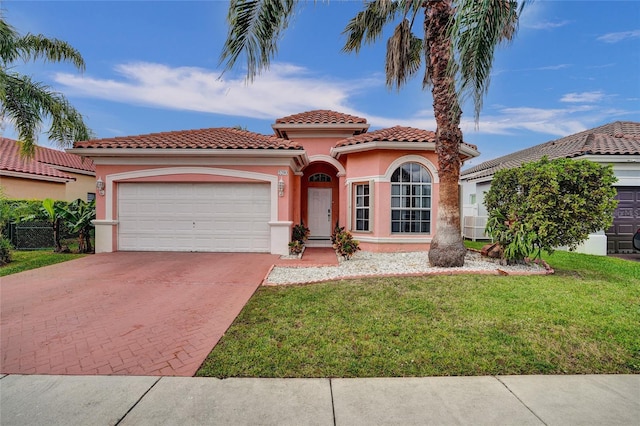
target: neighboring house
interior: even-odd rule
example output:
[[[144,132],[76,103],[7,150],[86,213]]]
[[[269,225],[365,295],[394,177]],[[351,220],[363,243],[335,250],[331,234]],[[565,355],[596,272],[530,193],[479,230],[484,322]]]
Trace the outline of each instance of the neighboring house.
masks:
[[[51,198],[57,200],[72,201],[79,198],[86,201],[95,198],[96,185],[95,176],[95,167],[92,160],[58,150],[37,146],[33,159],[24,159],[19,156],[20,142],[5,138],[0,138],[0,185],[3,194],[9,198],[18,199],[40,199]]]
[[[369,132],[366,119],[332,111],[320,110],[301,113],[278,119],[272,126],[276,135],[268,136],[232,128],[216,128],[180,131],[78,142],[70,152],[92,158],[96,164],[98,181],[105,184],[104,193],[97,196],[96,252],[137,250],[152,251],[242,251],[287,254],[293,224],[303,223],[311,229],[308,245],[330,246],[330,236],[336,224],[346,227],[360,242],[363,249],[373,251],[428,249],[436,228],[439,183],[434,132],[406,127],[397,127]],[[463,160],[479,155],[475,146],[464,143],[460,146]]]
[[[485,238],[484,227],[488,214],[484,205],[484,194],[489,190],[493,176],[498,170],[520,166],[524,163],[539,160],[544,156],[550,159],[561,158],[586,159],[605,165],[611,165],[618,180],[615,184],[618,194],[619,204],[614,213],[613,226],[609,229],[591,235],[588,241],[578,248],[580,252],[603,255],[610,253],[633,253],[632,238],[637,229],[640,229],[640,123],[618,121],[539,145],[479,164],[461,173],[464,235],[470,238]]]

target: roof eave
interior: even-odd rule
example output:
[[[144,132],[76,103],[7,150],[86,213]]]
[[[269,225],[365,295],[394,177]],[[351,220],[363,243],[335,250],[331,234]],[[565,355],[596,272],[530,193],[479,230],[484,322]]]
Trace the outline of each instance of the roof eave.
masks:
[[[43,175],[32,173],[11,171],[7,170],[0,170],[0,176],[5,176],[9,177],[44,181],[58,183],[65,183],[77,180],[71,177],[67,178]]]
[[[325,132],[329,130],[334,131],[339,131],[348,133],[352,135],[354,132],[363,133],[367,131],[370,125],[367,123],[275,123],[271,126],[275,133],[278,137],[287,139],[287,132],[303,132],[314,133],[319,131],[321,132]],[[332,137],[334,135],[328,135]]]
[[[410,142],[372,141],[332,148],[330,153],[334,158],[339,159],[341,155],[357,152],[363,152],[376,149],[393,150],[406,150],[429,151],[435,151],[436,142]],[[479,156],[479,152],[468,145],[460,145],[460,153],[465,156],[464,160]]]
[[[344,154],[348,154],[358,152],[364,152],[377,149],[392,150],[406,150],[435,151],[435,142],[402,142],[380,141],[372,141],[370,142],[365,142],[337,147],[333,147],[330,152],[330,155],[337,159]]]
[[[67,151],[71,153],[88,157],[116,157],[127,156],[131,157],[152,156],[216,156],[253,156],[276,157],[294,157],[305,153],[304,149],[290,149],[270,148],[266,149],[246,148],[231,148],[221,149],[193,148],[189,149],[175,148],[74,148]]]

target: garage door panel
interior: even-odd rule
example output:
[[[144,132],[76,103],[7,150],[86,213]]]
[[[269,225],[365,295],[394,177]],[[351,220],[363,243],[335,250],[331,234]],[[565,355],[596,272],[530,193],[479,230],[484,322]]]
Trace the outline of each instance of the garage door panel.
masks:
[[[119,185],[119,250],[168,251],[241,251],[268,252],[270,248],[270,193],[268,184],[238,184],[234,183],[198,184],[156,183],[132,183]]]

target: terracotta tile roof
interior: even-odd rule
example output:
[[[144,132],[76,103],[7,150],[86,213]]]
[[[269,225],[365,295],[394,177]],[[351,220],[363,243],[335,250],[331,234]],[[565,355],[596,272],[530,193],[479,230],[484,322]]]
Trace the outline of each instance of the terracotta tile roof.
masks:
[[[343,113],[341,113],[329,110],[315,110],[300,113],[277,119],[276,118],[276,123],[281,124],[352,124],[356,123],[361,124],[367,124],[367,119]]]
[[[299,150],[304,149],[294,142],[273,136],[267,136],[243,130],[232,128],[208,128],[203,129],[165,132],[134,136],[117,137],[78,142],[74,143],[74,148],[118,148],[141,149],[284,149]]]
[[[92,160],[82,158],[79,156],[48,148],[39,146],[36,149],[34,158],[27,160],[21,158],[19,154],[20,148],[20,142],[5,138],[0,138],[0,171],[4,171],[31,174],[39,176],[57,178],[71,180],[75,180],[72,176],[62,171],[56,169],[56,167],[62,167],[88,172],[95,172],[95,166]]]
[[[431,142],[435,143],[436,139],[436,134],[432,131],[409,127],[395,126],[394,127],[378,130],[363,134],[357,135],[340,141],[335,145],[338,147],[361,144],[372,142],[414,142],[418,143]],[[477,150],[477,146],[463,142],[463,144]]]
[[[527,162],[536,161],[545,156],[550,159],[563,158],[572,158],[587,155],[640,155],[640,122],[624,122],[618,121],[605,125],[531,147],[508,155],[484,162],[462,172],[460,176],[478,178],[492,176],[496,171],[507,168],[517,167]]]

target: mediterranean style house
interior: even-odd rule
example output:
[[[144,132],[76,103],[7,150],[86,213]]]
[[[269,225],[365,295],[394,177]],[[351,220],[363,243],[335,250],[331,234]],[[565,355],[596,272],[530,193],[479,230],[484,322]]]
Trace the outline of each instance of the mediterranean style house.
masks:
[[[40,199],[51,198],[56,200],[73,201],[79,198],[87,201],[95,198],[95,168],[93,162],[89,159],[84,159],[76,155],[49,148],[38,146],[32,159],[24,159],[20,157],[20,142],[5,138],[0,138],[0,187],[4,196],[14,199]]]
[[[593,234],[577,251],[585,253],[603,255],[610,253],[635,253],[632,243],[633,235],[640,227],[640,123],[618,121],[551,141],[482,163],[461,172],[463,208],[463,233],[465,237],[473,239],[485,239],[484,228],[488,214],[484,205],[484,194],[489,190],[493,176],[498,170],[519,166],[527,162],[536,161],[545,156],[550,159],[561,158],[586,159],[605,165],[612,165],[614,173],[618,180],[616,184],[618,206],[614,213],[613,224],[611,228]]]
[[[96,165],[97,187],[96,251],[242,251],[287,254],[293,225],[303,223],[311,230],[308,245],[330,246],[330,236],[336,224],[347,228],[365,251],[411,251],[428,249],[436,228],[439,183],[434,132],[399,126],[370,132],[366,118],[327,110],[315,110],[277,119],[273,125],[274,135],[264,135],[234,128],[216,128],[178,131],[77,142],[69,152],[92,159]],[[460,148],[463,161],[480,155],[475,146],[463,142]]]

